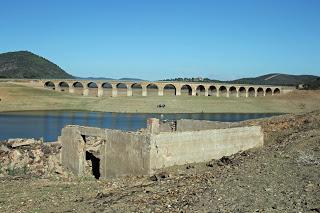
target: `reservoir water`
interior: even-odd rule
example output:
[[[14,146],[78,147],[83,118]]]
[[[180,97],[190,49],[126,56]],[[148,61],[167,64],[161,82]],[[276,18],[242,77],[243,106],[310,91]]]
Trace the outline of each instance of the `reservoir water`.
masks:
[[[277,114],[263,113],[195,113],[187,114],[183,113],[175,114],[153,114],[149,113],[145,114],[135,113],[116,113],[96,112],[74,111],[33,111],[29,112],[20,112],[0,113],[0,140],[5,140],[11,138],[39,138],[43,137],[45,141],[56,141],[58,136],[61,134],[61,129],[66,125],[80,125],[107,128],[118,129],[130,131],[134,131],[146,127],[146,122],[147,118],[155,117],[164,120],[191,119],[232,122],[273,116]]]

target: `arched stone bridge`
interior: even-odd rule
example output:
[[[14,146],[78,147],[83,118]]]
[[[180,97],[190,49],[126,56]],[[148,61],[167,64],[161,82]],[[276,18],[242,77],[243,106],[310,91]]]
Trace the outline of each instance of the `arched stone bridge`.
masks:
[[[91,80],[86,80],[66,79],[64,80],[42,80],[38,81],[43,87],[54,90],[80,94],[86,96],[95,96],[99,97],[106,96],[114,97],[119,96],[162,96],[167,95],[180,96],[184,95],[197,96],[236,97],[250,97],[278,95],[294,90],[294,87],[278,86],[254,85],[216,83],[194,82],[151,82],[143,81],[139,82],[129,81],[123,81]]]

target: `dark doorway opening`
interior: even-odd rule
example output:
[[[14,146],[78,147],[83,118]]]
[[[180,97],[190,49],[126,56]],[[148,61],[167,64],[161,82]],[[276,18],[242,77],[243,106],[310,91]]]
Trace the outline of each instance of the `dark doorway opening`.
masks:
[[[96,157],[91,153],[87,151],[86,152],[86,160],[90,160],[91,161],[92,175],[97,179],[101,178],[100,177],[100,159]]]

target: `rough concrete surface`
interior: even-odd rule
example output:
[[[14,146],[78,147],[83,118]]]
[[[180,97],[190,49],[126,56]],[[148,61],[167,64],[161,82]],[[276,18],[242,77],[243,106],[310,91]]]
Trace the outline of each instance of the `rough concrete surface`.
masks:
[[[170,166],[181,165],[188,163],[203,162],[212,159],[218,159],[224,156],[228,156],[236,153],[240,151],[244,151],[251,148],[263,146],[263,134],[259,126],[253,126],[249,127],[240,127],[221,129],[202,130],[198,131],[172,132],[167,132],[151,135],[151,139],[150,162],[151,162],[150,169],[153,170]],[[197,122],[199,125],[200,121]]]
[[[62,133],[59,139],[62,145],[62,153],[61,164],[78,176],[83,176],[87,174],[86,164],[89,162],[92,172],[97,179],[104,178],[117,177],[127,175],[141,175],[152,174],[156,169],[177,165],[182,165],[188,163],[194,163],[207,161],[211,159],[216,159],[255,147],[259,147],[263,145],[263,132],[259,126],[230,127],[229,123],[226,124],[220,123],[219,127],[226,127],[223,129],[211,129],[191,131],[182,131],[184,128],[190,130],[189,123],[192,128],[194,122],[200,126],[203,122],[208,128],[210,121],[185,121],[179,132],[174,129],[170,132],[161,132],[161,125],[158,119],[152,118],[149,119],[147,128],[136,132],[129,132],[99,128],[76,126],[67,126],[62,129]],[[92,150],[93,146],[86,139],[87,136],[95,137],[99,144]],[[211,127],[216,127],[216,122],[210,122],[214,125]],[[178,128],[180,124],[178,120],[177,125]]]

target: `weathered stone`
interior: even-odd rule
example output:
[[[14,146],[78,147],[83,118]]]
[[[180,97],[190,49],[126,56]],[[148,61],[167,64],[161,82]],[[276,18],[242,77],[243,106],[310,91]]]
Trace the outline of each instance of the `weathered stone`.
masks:
[[[12,148],[16,148],[22,146],[26,146],[36,144],[42,143],[41,142],[34,139],[29,139],[25,140],[21,139],[16,140],[12,139],[13,140],[9,140],[8,142]]]
[[[0,146],[0,151],[5,152],[9,152],[10,150],[7,146],[3,145]]]
[[[3,142],[0,147],[0,173],[4,175],[18,176],[25,175],[48,176],[58,174],[64,176],[69,174],[65,172],[60,163],[60,150],[61,144],[57,143],[49,143],[45,144],[39,141],[32,139],[11,139],[7,142]]]
[[[9,160],[10,158],[11,162],[18,162],[20,158],[22,155],[20,152],[21,151],[15,150],[13,150],[9,155]]]
[[[34,162],[40,162],[42,157],[44,156],[44,153],[39,149],[34,149],[36,150],[32,150],[32,151],[34,158]]]
[[[60,163],[60,160],[58,156],[56,155],[50,155],[48,158],[48,171],[52,173],[56,173],[62,175],[67,175],[67,172],[64,171]]]

